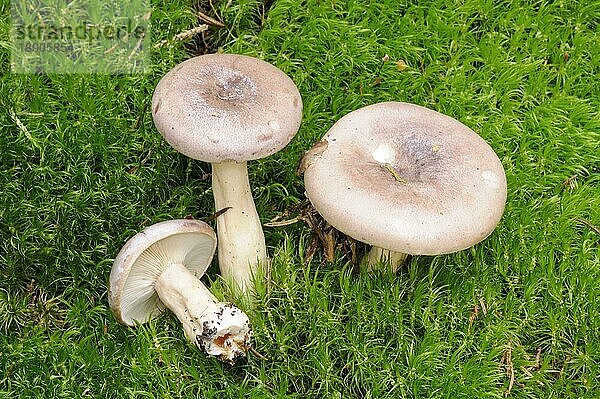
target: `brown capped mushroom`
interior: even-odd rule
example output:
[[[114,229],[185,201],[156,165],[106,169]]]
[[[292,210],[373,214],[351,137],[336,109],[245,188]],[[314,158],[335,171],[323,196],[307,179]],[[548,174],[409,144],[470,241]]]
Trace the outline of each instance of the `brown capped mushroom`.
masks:
[[[389,259],[394,269],[405,260],[407,254],[432,255],[450,253],[470,247],[486,238],[494,229],[502,216],[507,196],[506,180],[504,170],[497,156],[488,144],[469,128],[452,118],[429,109],[411,104],[395,102],[387,102],[364,107],[342,117],[307,155],[311,161],[305,163],[304,179],[307,195],[318,212],[334,227],[357,240],[373,245],[367,261],[372,265],[381,260]]]
[[[246,162],[268,156],[280,150],[293,138],[299,127],[302,114],[302,101],[298,90],[291,79],[280,70],[272,65],[256,58],[241,55],[221,54],[212,54],[196,57],[185,61],[166,74],[157,85],[152,102],[152,114],[157,128],[175,149],[188,156],[212,164],[212,182],[216,210],[229,209],[217,218],[217,232],[219,240],[218,257],[222,275],[243,291],[248,290],[259,265],[269,267],[263,231],[254,203],[249,185]]]
[[[199,279],[209,266],[216,248],[216,236],[211,227],[202,221],[184,219],[167,221],[152,225],[128,240],[115,259],[110,276],[109,303],[114,315],[120,323],[130,326],[148,321],[168,308],[176,315],[183,325],[187,338],[209,355],[218,356],[222,361],[233,362],[237,357],[245,355],[248,349],[251,332],[250,322],[246,314],[232,304],[218,301]]]

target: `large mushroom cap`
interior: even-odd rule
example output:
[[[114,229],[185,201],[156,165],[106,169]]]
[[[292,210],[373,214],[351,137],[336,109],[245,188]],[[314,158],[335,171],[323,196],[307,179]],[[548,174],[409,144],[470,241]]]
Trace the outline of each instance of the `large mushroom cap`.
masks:
[[[488,144],[469,128],[452,118],[426,108],[406,103],[388,102],[365,107],[350,113],[339,120],[309,153],[304,177],[307,195],[319,213],[334,227],[357,240],[389,250],[411,254],[433,255],[453,252],[467,248],[481,241],[491,233],[501,218],[506,200],[506,180],[503,168],[497,156]]]
[[[127,325],[146,322],[163,311],[164,307],[154,289],[155,282],[170,264],[175,263],[185,265],[198,279],[202,276],[210,264],[216,248],[216,237],[212,228],[202,221],[182,219],[161,222],[148,227],[131,238],[124,246],[115,259],[110,276],[109,301],[110,306],[118,321]]]
[[[196,57],[183,62],[165,75],[157,85],[152,102],[152,113],[156,127],[173,148],[192,158],[213,163],[231,160],[239,162],[257,159],[273,154],[288,144],[299,128],[302,112],[302,101],[297,87],[287,75],[271,64],[249,56],[228,54],[211,54]]]

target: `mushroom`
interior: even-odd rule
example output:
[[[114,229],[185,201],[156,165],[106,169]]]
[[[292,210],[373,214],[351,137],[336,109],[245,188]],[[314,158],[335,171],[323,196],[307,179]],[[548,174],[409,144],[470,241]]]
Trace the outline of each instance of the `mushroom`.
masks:
[[[371,268],[382,260],[390,263],[394,271],[406,258],[407,254],[432,255],[451,253],[470,247],[486,238],[494,229],[502,216],[507,196],[506,178],[501,162],[488,144],[476,133],[453,118],[417,105],[397,102],[384,102],[359,109],[343,116],[305,156],[304,161],[306,194],[318,212],[334,227],[353,238],[374,246],[366,259]]]
[[[230,303],[220,302],[199,279],[204,274],[212,259],[216,246],[216,236],[211,227],[204,222],[184,219],[161,222],[148,227],[128,240],[115,259],[110,276],[109,303],[113,313],[120,323],[130,326],[149,321],[167,308],[173,312],[183,325],[184,332],[188,339],[210,355],[218,356],[221,360],[232,363],[237,357],[245,355],[248,348],[251,334],[251,327],[247,315]]]
[[[302,101],[297,88],[289,77],[271,64],[249,56],[225,54],[211,54],[193,58],[183,62],[166,74],[157,85],[152,101],[152,115],[157,128],[173,148],[187,156],[212,164],[212,185],[216,211],[228,209],[217,218],[217,232],[219,241],[218,258],[221,272],[224,278],[233,283],[234,287],[245,293],[252,289],[252,280],[257,273],[260,264],[263,272],[269,267],[263,230],[255,206],[248,181],[247,162],[268,156],[282,149],[295,135],[300,125],[302,113]]]

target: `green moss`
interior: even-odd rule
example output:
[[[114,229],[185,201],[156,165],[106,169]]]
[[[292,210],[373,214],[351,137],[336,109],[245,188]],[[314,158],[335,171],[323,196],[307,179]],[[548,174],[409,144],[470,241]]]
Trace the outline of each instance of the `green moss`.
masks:
[[[334,264],[323,263],[318,253],[308,266],[301,261],[310,241],[309,231],[301,224],[265,230],[274,266],[272,291],[261,295],[252,314],[257,348],[268,360],[251,356],[247,363],[232,367],[219,364],[187,344],[176,320],[167,315],[134,330],[117,325],[107,306],[106,285],[113,258],[127,238],[153,222],[190,215],[206,219],[213,211],[208,165],[185,158],[166,145],[153,126],[148,106],[155,84],[166,71],[188,56],[179,43],[152,51],[153,69],[148,75],[128,76],[74,75],[1,75],[0,95],[0,397],[230,397],[365,398],[432,397],[501,398],[509,387],[511,364],[515,379],[509,397],[594,398],[600,389],[600,258],[597,234],[575,218],[600,225],[600,87],[599,8],[597,2],[539,1],[319,1],[279,0],[269,4],[253,1],[220,2],[215,10],[228,27],[214,32],[209,43],[226,51],[255,55],[277,65],[294,78],[304,98],[304,120],[298,135],[283,152],[250,164],[250,177],[260,215],[265,221],[304,199],[302,179],[294,173],[300,156],[339,118],[355,108],[381,101],[409,101],[446,113],[473,128],[496,150],[506,169],[509,191],[505,216],[492,236],[472,249],[448,256],[414,257],[398,275],[381,274],[353,276],[342,252]],[[182,2],[154,3],[153,42],[168,38],[197,24],[192,8]],[[8,57],[3,35],[0,39],[0,64],[8,66]],[[0,35],[7,33],[7,6],[3,3]],[[206,280],[218,286],[215,266]]]

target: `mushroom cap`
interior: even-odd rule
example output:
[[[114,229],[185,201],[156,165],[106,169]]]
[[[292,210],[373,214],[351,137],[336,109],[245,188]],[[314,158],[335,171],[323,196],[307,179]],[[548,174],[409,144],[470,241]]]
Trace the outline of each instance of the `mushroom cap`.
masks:
[[[200,278],[209,266],[215,252],[217,240],[213,229],[204,222],[197,220],[180,219],[161,222],[148,227],[128,240],[115,259],[110,275],[109,304],[115,316],[120,323],[130,326],[148,321],[162,312],[165,308],[154,289],[155,282],[170,264],[177,263],[186,266],[196,277]]]
[[[304,178],[307,195],[318,212],[334,227],[357,240],[389,250],[411,254],[431,255],[455,252],[469,247],[481,241],[491,233],[502,216],[507,195],[506,177],[498,156],[484,140],[465,125],[450,117],[426,108],[408,103],[386,102],[365,107],[343,116],[309,152]]]
[[[230,54],[208,54],[186,60],[167,73],[156,86],[152,101],[152,115],[157,128],[171,146],[188,157],[207,162],[216,163],[230,160],[240,162],[258,159],[271,155],[286,146],[296,133],[300,125],[302,114],[302,102],[300,94],[293,81],[279,69],[264,61],[249,56]]]

